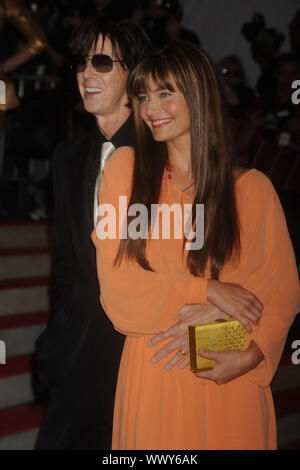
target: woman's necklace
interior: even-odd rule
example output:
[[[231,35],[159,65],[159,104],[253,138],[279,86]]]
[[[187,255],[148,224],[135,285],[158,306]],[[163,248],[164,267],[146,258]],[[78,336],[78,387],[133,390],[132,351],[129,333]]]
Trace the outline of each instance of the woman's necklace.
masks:
[[[172,179],[172,167],[168,166],[166,167],[167,177],[167,178]]]
[[[192,186],[193,188],[193,183],[189,184],[186,187],[185,185],[181,183],[182,184],[178,184],[178,190],[179,189],[182,191],[187,193],[188,194],[191,192],[193,192],[193,190],[191,191]],[[174,175],[176,181],[176,175],[172,174],[173,170],[173,168],[169,165],[167,165],[166,168],[166,176],[170,181]],[[175,184],[176,185],[177,187],[177,184]]]

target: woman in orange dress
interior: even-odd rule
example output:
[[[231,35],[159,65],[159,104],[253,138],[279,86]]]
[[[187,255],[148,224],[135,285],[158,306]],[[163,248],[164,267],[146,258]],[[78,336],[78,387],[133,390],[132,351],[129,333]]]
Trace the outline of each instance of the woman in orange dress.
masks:
[[[202,50],[188,43],[178,42],[152,53],[139,64],[130,77],[128,89],[133,105],[137,137],[136,148],[123,147],[115,152],[105,166],[99,193],[99,221],[91,237],[97,249],[98,276],[101,288],[101,303],[116,329],[127,335],[120,366],[114,413],[113,449],[276,449],[276,423],[270,383],[279,362],[288,330],[299,307],[299,285],[295,260],[282,209],[275,191],[268,178],[255,169],[245,172],[233,167],[228,150],[222,100],[215,67]],[[161,345],[155,343],[167,337],[180,313],[181,325],[222,318],[227,314],[241,321],[248,330],[248,341],[243,351],[201,352],[201,356],[214,358],[217,364],[211,370],[194,374],[187,367],[186,333],[181,331],[167,347],[169,351],[180,348],[169,365],[168,356],[157,362],[153,360],[153,354],[159,357]],[[175,231],[185,227],[177,212],[170,233],[160,222],[156,234],[151,221],[162,222],[161,214],[152,210],[164,204],[190,211],[196,236],[191,240],[189,229],[179,238]],[[199,204],[204,204],[204,245],[196,248],[198,221],[196,217]]]

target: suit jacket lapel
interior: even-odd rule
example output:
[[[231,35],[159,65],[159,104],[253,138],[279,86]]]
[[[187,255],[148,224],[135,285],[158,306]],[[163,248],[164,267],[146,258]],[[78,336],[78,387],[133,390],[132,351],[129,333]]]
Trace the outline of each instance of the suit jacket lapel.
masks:
[[[95,133],[89,133],[79,147],[72,158],[68,160],[69,188],[66,188],[67,192],[70,197],[68,204],[71,210],[71,218],[73,242],[76,254],[83,268],[87,273],[91,273],[91,269],[96,269],[95,256],[95,251],[90,236],[93,229],[93,201],[96,176],[90,170],[93,166],[95,158],[95,152],[97,152],[100,144],[95,137]]]
[[[78,259],[83,269],[90,278],[96,279],[96,262],[95,249],[91,239],[91,234],[94,228],[93,222],[94,202],[94,194],[97,175],[98,161],[100,157],[101,147],[102,143],[105,139],[97,127],[86,135],[77,149],[68,161],[66,172],[66,189],[67,205],[70,209],[70,222],[72,229],[72,233],[74,248]],[[132,114],[111,140],[116,149],[121,146],[133,144],[133,118]]]

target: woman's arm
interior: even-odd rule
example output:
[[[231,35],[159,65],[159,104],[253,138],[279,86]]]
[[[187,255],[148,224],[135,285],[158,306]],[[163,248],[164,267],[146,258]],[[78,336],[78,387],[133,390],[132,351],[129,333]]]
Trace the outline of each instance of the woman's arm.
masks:
[[[249,336],[254,344],[245,356],[246,362],[250,359],[253,363],[253,367],[245,374],[245,378],[264,387],[270,384],[279,363],[289,328],[293,321],[296,313],[300,311],[300,295],[299,282],[295,258],[284,216],[283,210],[275,190],[267,177],[255,169],[239,182],[238,200],[242,238],[242,250],[240,262],[236,269],[230,270],[220,278],[225,282],[233,282],[238,279],[240,284],[248,290],[254,293],[264,304],[264,309],[262,317]],[[226,371],[223,378],[219,375],[215,380],[223,380],[226,375]],[[255,365],[256,359],[261,358],[260,352],[264,357]],[[237,352],[236,355],[244,355]]]

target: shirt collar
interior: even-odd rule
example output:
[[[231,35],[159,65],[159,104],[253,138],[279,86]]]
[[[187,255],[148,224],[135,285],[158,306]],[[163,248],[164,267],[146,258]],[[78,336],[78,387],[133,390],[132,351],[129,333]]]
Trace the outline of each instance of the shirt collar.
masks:
[[[132,112],[124,123],[118,130],[110,139],[115,148],[118,148],[124,146],[133,146],[134,142],[134,124],[133,115]],[[96,124],[97,132],[97,136],[100,140],[101,144],[107,141],[107,139],[100,130]]]

